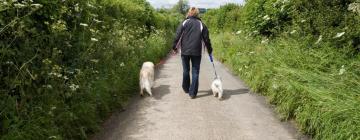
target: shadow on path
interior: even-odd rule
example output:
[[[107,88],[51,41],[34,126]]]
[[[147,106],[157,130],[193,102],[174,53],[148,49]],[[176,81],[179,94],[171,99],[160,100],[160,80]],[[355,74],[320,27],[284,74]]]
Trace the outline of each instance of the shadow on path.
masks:
[[[164,96],[170,93],[170,85],[162,85],[158,86],[152,89],[154,99],[159,100],[161,100],[163,96]]]
[[[236,95],[245,94],[250,92],[250,90],[248,89],[240,89],[232,90],[224,89],[223,98],[222,100],[227,100],[231,98],[231,96]],[[212,91],[210,90],[201,90],[197,92],[200,93],[205,93],[207,94],[198,95],[197,98],[200,98],[209,96],[213,96]]]

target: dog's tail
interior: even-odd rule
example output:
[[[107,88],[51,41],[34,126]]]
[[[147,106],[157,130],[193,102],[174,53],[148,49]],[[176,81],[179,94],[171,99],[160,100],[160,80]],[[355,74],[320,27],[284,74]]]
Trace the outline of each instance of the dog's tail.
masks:
[[[217,83],[216,85],[215,83],[216,88],[218,88],[222,93],[223,91],[221,84],[222,83]]]
[[[222,92],[223,92],[222,86],[218,85],[216,85],[218,89]]]
[[[145,88],[145,89],[150,95],[151,97],[152,95],[151,88],[151,84],[149,80],[150,79],[144,78],[140,79],[143,81],[141,83],[144,85],[141,87]]]
[[[217,87],[219,91],[218,96],[218,97],[220,101],[223,97],[223,93],[224,95],[222,85],[218,84],[216,84],[216,88]]]

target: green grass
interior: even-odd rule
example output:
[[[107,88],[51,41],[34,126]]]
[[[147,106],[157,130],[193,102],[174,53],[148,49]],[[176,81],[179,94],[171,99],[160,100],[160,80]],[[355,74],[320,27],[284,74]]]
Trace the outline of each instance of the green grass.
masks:
[[[228,66],[245,81],[250,86],[252,90],[265,95],[270,103],[276,105],[276,110],[281,116],[283,120],[294,119],[303,132],[310,135],[317,140],[355,140],[360,139],[360,70],[360,55],[349,57],[349,50],[330,47],[316,48],[310,48],[299,41],[283,37],[266,43],[261,43],[261,40],[243,36],[226,33],[221,33],[213,36],[212,40],[214,48],[214,55]]]

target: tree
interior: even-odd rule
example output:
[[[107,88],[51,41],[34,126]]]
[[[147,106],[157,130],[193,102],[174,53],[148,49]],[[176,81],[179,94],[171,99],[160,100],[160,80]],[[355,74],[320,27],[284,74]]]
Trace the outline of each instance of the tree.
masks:
[[[174,12],[180,13],[184,15],[186,14],[187,10],[189,7],[188,1],[186,0],[179,0],[177,4],[175,5],[174,6],[172,9]]]

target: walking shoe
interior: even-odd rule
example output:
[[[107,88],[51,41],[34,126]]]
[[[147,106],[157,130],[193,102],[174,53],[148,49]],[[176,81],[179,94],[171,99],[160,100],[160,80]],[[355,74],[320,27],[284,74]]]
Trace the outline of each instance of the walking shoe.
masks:
[[[197,97],[195,96],[190,96],[190,99],[195,99]]]

